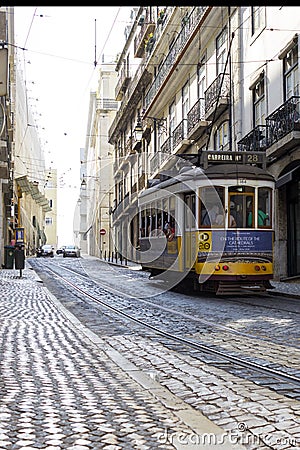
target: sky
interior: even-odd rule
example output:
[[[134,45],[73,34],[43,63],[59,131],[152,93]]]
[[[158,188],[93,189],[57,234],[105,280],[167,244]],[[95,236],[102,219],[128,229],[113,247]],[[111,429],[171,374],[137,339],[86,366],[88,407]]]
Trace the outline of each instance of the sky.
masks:
[[[16,6],[15,11],[15,42],[26,82],[28,93],[37,121],[40,139],[43,144],[47,166],[58,169],[58,246],[73,242],[73,218],[76,203],[79,197],[80,179],[80,148],[84,148],[85,142],[90,92],[97,91],[98,70],[104,54],[104,63],[115,62],[117,54],[122,52],[125,41],[124,30],[129,21],[131,7],[107,6],[92,6],[46,7]]]

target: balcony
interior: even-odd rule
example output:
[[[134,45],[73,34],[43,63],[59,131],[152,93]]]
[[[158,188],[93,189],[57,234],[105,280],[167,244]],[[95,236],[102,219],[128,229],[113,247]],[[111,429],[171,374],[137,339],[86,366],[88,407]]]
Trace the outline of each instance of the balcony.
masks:
[[[205,92],[205,119],[210,121],[217,118],[221,114],[228,108],[229,104],[230,77],[229,74],[221,73],[208,88]]]
[[[129,66],[126,64],[122,69],[120,73],[119,78],[117,85],[115,89],[115,97],[117,101],[123,100],[122,99],[123,95],[127,88],[130,81],[131,77],[129,70]]]
[[[189,146],[190,142],[191,141],[187,140],[187,135],[188,123],[187,119],[183,119],[180,123],[174,130],[172,134],[172,142],[173,146],[172,150],[176,152],[184,152],[185,149]]]
[[[135,153],[132,148],[133,146],[133,136],[131,136],[126,140],[125,147],[125,157],[129,154]]]
[[[112,218],[113,222],[117,221],[121,214],[122,214],[124,207],[124,203],[121,201],[117,206],[113,212],[112,214]]]
[[[169,155],[171,155],[173,146],[172,145],[172,138],[170,137],[168,138],[167,138],[165,142],[162,144],[160,149],[162,153]]]
[[[118,107],[118,105],[117,101],[110,98],[104,98],[100,97],[102,98],[98,98],[96,102],[96,110],[99,111],[103,110],[108,111],[117,111]]]
[[[156,152],[153,156],[150,161],[150,172],[152,176],[155,172],[157,172],[161,164],[161,152]]]
[[[261,151],[265,151],[267,147],[267,129],[265,125],[260,125],[258,126],[257,126],[241,140],[237,143],[238,149],[238,151],[246,151],[250,152]]]
[[[205,120],[205,98],[199,98],[198,100],[188,113],[187,116],[187,135],[188,139],[196,139],[206,130],[210,123],[209,121]]]
[[[145,48],[145,41],[149,36],[153,35],[155,29],[155,25],[154,18],[151,17],[151,11],[147,8],[145,16],[141,16],[138,23],[141,28],[140,32],[136,37],[134,41],[134,57],[137,58],[141,58],[144,56]]]
[[[146,177],[144,173],[139,177],[138,182],[138,190],[142,190],[146,185]]]
[[[209,7],[205,6],[196,6],[192,11],[185,24],[184,23],[170,50],[159,70],[156,77],[146,95],[145,100],[145,108],[148,109],[151,103],[154,99],[159,90],[162,86],[171,71],[175,69],[177,63],[180,59],[179,57],[182,51],[189,39],[193,37],[194,30],[198,27],[205,13]]]
[[[300,96],[294,96],[289,99],[270,115],[266,119],[268,148],[267,149],[267,156],[278,157],[295,147],[300,145],[300,112],[299,108],[300,100]]]

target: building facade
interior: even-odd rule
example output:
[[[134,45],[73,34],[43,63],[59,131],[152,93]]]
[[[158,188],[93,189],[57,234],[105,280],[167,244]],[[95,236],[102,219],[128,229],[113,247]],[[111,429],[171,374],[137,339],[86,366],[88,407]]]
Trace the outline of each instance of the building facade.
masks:
[[[52,245],[57,248],[58,244],[57,225],[57,181],[57,169],[50,168],[47,172],[46,182],[44,186],[45,188],[45,196],[48,201],[49,209],[45,215],[45,226],[46,242]]]
[[[30,104],[24,73],[21,68],[20,56],[14,42],[14,7],[0,7],[0,34],[1,80],[0,105],[1,115],[0,179],[2,187],[0,196],[1,208],[0,228],[1,236],[1,264],[3,264],[5,256],[2,250],[6,245],[13,244],[17,237],[24,241],[26,255],[34,254],[36,247],[46,242],[46,236],[44,231],[45,223],[45,213],[50,211],[49,201],[45,196],[45,184],[47,176],[43,149],[38,132],[38,126],[35,121]]]
[[[111,231],[111,221],[110,206],[112,202],[113,172],[112,160],[113,156],[113,147],[109,144],[107,131],[114,118],[118,106],[114,96],[114,89],[116,82],[116,74],[114,64],[103,64],[99,70],[98,87],[97,91],[90,93],[89,113],[87,123],[86,144],[80,154],[81,164],[80,173],[81,181],[80,196],[76,208],[80,216],[79,233],[75,233],[77,237],[77,241],[82,251],[94,256],[106,258],[111,254],[114,248],[113,235]]]
[[[299,189],[300,162],[299,95],[299,37],[295,30],[299,29],[299,7],[218,6],[166,7],[148,6],[134,11],[134,20],[116,67],[118,74],[116,93],[119,109],[109,131],[109,141],[114,147],[114,199],[112,220],[117,248],[124,255],[133,259],[139,236],[136,203],[138,193],[160,176],[164,169],[179,170],[182,161],[196,165],[204,151],[213,150],[223,153],[241,151],[249,152],[264,151],[267,158],[267,169],[276,179],[275,238],[274,246],[275,280],[300,276],[300,212]]]

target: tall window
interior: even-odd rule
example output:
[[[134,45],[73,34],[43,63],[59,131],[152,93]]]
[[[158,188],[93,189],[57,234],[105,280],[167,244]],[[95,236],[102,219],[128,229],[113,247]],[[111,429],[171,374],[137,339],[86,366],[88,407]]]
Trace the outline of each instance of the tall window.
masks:
[[[252,35],[256,34],[255,33],[263,28],[265,22],[264,17],[264,7],[257,6],[253,6],[252,8],[251,6],[251,21]]]
[[[182,117],[183,119],[187,118],[187,116],[189,109],[189,83],[187,82],[182,89]]]
[[[169,110],[169,135],[172,136],[172,134],[175,128],[176,124],[176,115],[175,102],[174,102],[170,105]]]
[[[205,110],[205,101],[206,79],[206,57],[203,57],[198,65],[197,74],[197,97],[199,102],[200,114],[200,119],[204,118]]]
[[[266,124],[265,123],[265,113],[266,115],[265,106],[265,81],[264,76],[262,76],[253,87],[253,104],[254,122],[255,126],[262,125]]]
[[[203,57],[198,65],[197,76],[197,84],[198,94],[198,98],[204,98],[204,93],[206,89],[206,59],[207,58]]]
[[[284,80],[285,96],[285,100],[288,100],[290,97],[299,95],[299,90],[298,67],[298,45],[297,43],[288,51],[286,55],[283,59],[284,71]]]
[[[216,65],[217,75],[224,72],[225,70],[225,66],[227,55],[227,29],[225,28],[218,37],[216,41]]]
[[[214,136],[214,146],[215,150],[228,150],[229,138],[229,123],[228,121],[224,121],[218,128],[215,133]]]
[[[189,83],[187,82],[182,89],[182,120],[187,119],[187,116],[190,108],[189,103]],[[187,120],[186,120],[183,122],[184,126],[184,137],[187,136]]]

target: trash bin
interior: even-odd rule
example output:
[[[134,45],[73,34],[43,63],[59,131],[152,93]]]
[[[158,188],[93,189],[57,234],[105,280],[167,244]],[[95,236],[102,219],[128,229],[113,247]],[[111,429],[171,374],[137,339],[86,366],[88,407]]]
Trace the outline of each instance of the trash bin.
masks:
[[[13,269],[14,267],[14,257],[15,247],[10,245],[6,245],[5,247],[4,245],[4,268],[7,269]]]
[[[20,245],[19,246],[17,245],[14,252],[15,265],[15,269],[24,269],[25,265],[25,255],[24,246]]]
[[[20,277],[22,277],[22,269],[24,269],[25,265],[25,249],[23,244],[17,244],[14,253],[15,265],[15,269],[19,269],[20,271]]]

